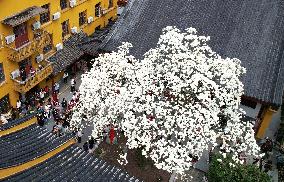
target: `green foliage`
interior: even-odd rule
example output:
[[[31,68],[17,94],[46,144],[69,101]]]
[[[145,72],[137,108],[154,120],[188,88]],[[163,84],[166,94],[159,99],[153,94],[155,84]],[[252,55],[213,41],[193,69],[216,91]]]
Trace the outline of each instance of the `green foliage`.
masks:
[[[266,173],[262,171],[254,165],[247,165],[237,164],[233,161],[231,157],[224,158],[220,155],[215,155],[210,163],[209,170],[207,175],[208,179],[209,182],[261,182],[269,182],[270,178]],[[217,161],[217,159],[221,159],[223,161],[221,162]],[[233,167],[230,163],[235,165],[235,167]]]
[[[145,169],[147,165],[149,165],[153,166],[153,164],[151,160],[146,158],[143,154],[142,156],[142,152],[143,148],[140,148],[136,149],[135,153],[137,165],[142,169]]]

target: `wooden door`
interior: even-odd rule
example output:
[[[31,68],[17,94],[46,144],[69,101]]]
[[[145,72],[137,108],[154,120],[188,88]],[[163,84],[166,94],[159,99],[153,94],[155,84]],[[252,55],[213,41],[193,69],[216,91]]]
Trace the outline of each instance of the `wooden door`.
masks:
[[[25,70],[26,75],[28,76],[30,73],[30,67],[32,66],[31,61],[28,57],[27,59],[22,60],[19,64],[20,70]]]
[[[23,24],[18,25],[13,28],[15,36],[15,44],[16,48],[18,48],[29,42],[28,37],[27,27],[26,23],[21,23]]]

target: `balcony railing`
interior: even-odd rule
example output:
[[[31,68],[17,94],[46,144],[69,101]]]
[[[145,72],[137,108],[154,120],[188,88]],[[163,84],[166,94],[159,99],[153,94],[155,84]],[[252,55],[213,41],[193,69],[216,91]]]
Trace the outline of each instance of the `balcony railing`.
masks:
[[[44,47],[50,44],[51,40],[49,33],[41,30],[40,32],[40,36],[39,36],[36,38],[35,38],[30,42],[17,49],[9,46],[7,45],[5,46],[9,49],[8,58],[8,59],[12,61],[19,62],[29,57],[36,52],[39,52],[39,50],[41,51]]]
[[[14,79],[12,79],[14,82],[14,89],[19,92],[21,93],[25,93],[27,92],[42,81],[50,75],[53,71],[52,63],[46,61],[46,65],[40,70],[37,70],[33,76],[29,76],[25,81],[19,81],[20,77],[18,77]]]

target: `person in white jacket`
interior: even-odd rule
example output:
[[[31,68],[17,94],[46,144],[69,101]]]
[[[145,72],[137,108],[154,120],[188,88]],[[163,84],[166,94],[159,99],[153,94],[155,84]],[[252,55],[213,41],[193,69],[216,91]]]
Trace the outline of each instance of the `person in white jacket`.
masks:
[[[2,114],[1,113],[0,119],[2,123],[3,124],[7,124],[8,122],[8,121],[4,115]]]

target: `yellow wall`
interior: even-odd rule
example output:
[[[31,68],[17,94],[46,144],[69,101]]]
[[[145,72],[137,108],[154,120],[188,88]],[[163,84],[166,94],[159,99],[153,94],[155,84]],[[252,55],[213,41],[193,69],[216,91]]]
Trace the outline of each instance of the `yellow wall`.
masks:
[[[112,18],[113,20],[117,18],[117,0],[113,0],[114,8],[105,15],[98,18],[95,17],[95,5],[100,2],[103,9],[108,9],[109,4],[109,0],[77,0],[77,3],[75,7],[61,10],[59,0],[0,0],[0,21],[29,7],[34,6],[41,6],[50,3],[50,21],[42,25],[41,28],[46,31],[52,34],[53,47],[54,46],[59,43],[62,43],[62,30],[61,23],[69,18],[69,26],[70,30],[75,25],[78,29],[80,28],[89,35],[93,33],[98,26],[105,27],[108,23],[108,19]],[[5,42],[5,36],[13,34],[13,28],[0,22],[0,63],[3,63],[6,81],[0,84],[0,98],[4,97],[5,95],[9,94],[10,102],[14,108],[17,100],[19,96],[18,92],[14,91],[13,86],[13,80],[10,79],[10,73],[15,70],[19,68],[18,63],[11,61],[7,59],[7,53],[8,49],[4,46]],[[87,18],[91,16],[94,17],[94,21],[92,23],[83,25],[82,27],[79,27],[79,13],[87,9]],[[33,36],[31,26],[35,21],[39,20],[39,15],[27,21],[28,27],[29,36],[29,40],[32,40]],[[61,16],[59,19],[52,21],[52,15],[57,12],[61,12]],[[37,67],[37,64],[33,58],[37,55],[33,55],[31,58],[33,66]],[[39,85],[42,87],[45,85],[46,81],[45,80]],[[14,43],[7,45],[9,46],[14,47]],[[60,79],[57,75],[56,80]],[[37,52],[41,53],[42,49]]]
[[[278,111],[273,110],[272,108],[269,108],[265,110],[262,121],[261,122],[259,129],[258,129],[256,137],[260,139],[263,139],[264,136],[266,131],[270,124],[272,120],[273,115]]]

